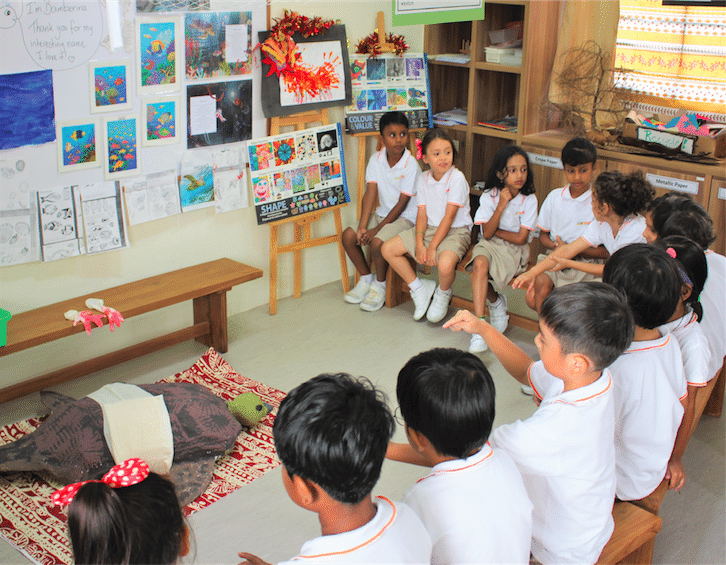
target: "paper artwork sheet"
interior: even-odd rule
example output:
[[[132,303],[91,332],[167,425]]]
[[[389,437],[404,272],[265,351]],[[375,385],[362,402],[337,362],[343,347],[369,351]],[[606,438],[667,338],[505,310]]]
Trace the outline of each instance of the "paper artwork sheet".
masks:
[[[42,258],[43,261],[51,261],[86,253],[84,238],[82,211],[80,204],[80,191],[76,185],[37,191],[36,200]]]
[[[345,174],[342,140],[342,130],[340,124],[331,124],[305,130],[282,134],[248,142],[247,146],[249,157],[251,183],[258,224],[261,224],[342,204],[350,201]]]
[[[387,111],[401,111],[407,116],[410,129],[432,128],[431,103],[428,70],[426,55],[422,53],[406,53],[401,57],[391,54],[384,55],[373,58],[360,54],[352,54],[350,63],[352,92],[352,104],[346,108],[346,133],[378,132],[380,118]]]
[[[172,170],[123,180],[122,183],[129,223],[132,226],[181,213],[181,207],[176,172]]]
[[[321,102],[345,100],[346,96],[342,47],[340,41],[322,41],[310,43],[297,43],[296,50],[300,55],[299,64],[311,69],[326,67],[331,71],[333,79],[329,89],[323,89],[315,95],[308,93],[299,95],[292,90],[285,80],[280,80],[280,103],[281,107]]]
[[[28,210],[30,206],[30,175],[26,165],[26,161],[20,157],[15,159],[0,159],[0,182],[2,185],[2,190],[0,190],[0,211],[5,210]]]
[[[187,84],[187,121],[189,125],[187,135],[187,148],[206,147],[243,141],[252,138],[252,79],[230,80],[222,82],[209,82],[202,84]]]
[[[195,12],[185,14],[185,48],[186,76],[189,81],[209,78],[251,74],[252,70],[251,60],[252,44],[251,23],[252,25],[252,12]]]
[[[181,166],[181,177],[179,188],[181,207],[184,212],[214,205],[214,177],[212,156],[209,150],[203,151],[187,151],[182,155]]]
[[[0,209],[0,266],[10,266],[39,260],[37,216],[30,207],[26,209],[9,211]]]
[[[120,186],[119,182],[109,181],[105,182],[88,184],[81,188],[81,200],[87,252],[93,254],[122,248],[128,246],[124,221],[123,209]]]
[[[236,210],[248,207],[247,184],[247,177],[246,166],[241,169],[237,168],[220,169],[214,170],[214,189],[215,213],[222,213]]]

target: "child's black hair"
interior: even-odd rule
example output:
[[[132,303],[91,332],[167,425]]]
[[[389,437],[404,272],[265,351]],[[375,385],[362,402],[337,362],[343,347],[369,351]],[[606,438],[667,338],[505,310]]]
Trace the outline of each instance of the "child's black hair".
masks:
[[[457,157],[457,151],[453,140],[446,130],[439,128],[433,128],[428,130],[427,130],[421,142],[421,153],[425,156],[429,144],[436,139],[442,139],[449,142],[451,144],[453,161],[455,161]]]
[[[616,251],[604,264],[603,281],[624,292],[633,315],[636,326],[647,329],[653,329],[667,322],[675,310],[680,299],[681,279],[676,262],[663,249],[647,244],[630,244]]]
[[[295,387],[282,402],[273,426],[273,430],[277,453],[286,470],[290,475],[314,482],[333,498],[342,503],[357,504],[370,494],[379,478],[388,443],[395,428],[395,423],[384,394],[375,388],[369,380],[363,377],[355,378],[347,373],[319,375]]]
[[[386,126],[391,125],[399,125],[403,126],[408,129],[409,127],[409,120],[403,112],[399,111],[391,111],[384,113],[379,122],[379,132],[382,136]]]
[[[651,224],[656,235],[661,238],[676,235],[684,236],[694,241],[705,251],[716,240],[716,236],[712,219],[705,208],[688,195],[671,192],[656,198],[650,203],[648,210],[651,214]]]
[[[68,524],[75,564],[113,565],[150,564],[170,565],[177,562],[180,555],[186,528],[181,508],[173,484],[167,479],[153,472],[137,485],[119,488],[113,488],[101,482],[90,482],[83,485],[76,494],[68,509]]]
[[[484,191],[490,190],[494,188],[503,188],[508,174],[507,167],[508,162],[514,155],[520,155],[524,157],[527,167],[527,177],[525,182],[519,192],[524,195],[532,194],[535,192],[533,174],[527,152],[522,147],[515,145],[508,145],[503,147],[497,152],[489,169]],[[498,173],[503,177],[499,178]]]
[[[408,427],[424,435],[439,454],[462,459],[482,448],[490,434],[495,414],[495,390],[492,378],[484,364],[477,356],[457,349],[437,348],[419,354],[410,359],[399,372],[396,391],[402,416]]]
[[[583,137],[574,137],[565,144],[561,153],[561,160],[563,165],[576,166],[590,163],[594,165],[597,161],[597,150],[595,145],[589,140]]]
[[[636,214],[644,211],[654,196],[655,192],[652,186],[645,178],[640,170],[626,175],[617,170],[609,170],[599,174],[593,186],[593,197],[601,203],[607,203],[618,216],[624,218],[632,214]]]
[[[582,282],[555,288],[545,299],[540,310],[540,319],[556,336],[563,354],[578,353],[584,355],[591,360],[596,371],[600,371],[614,362],[632,342],[634,331],[633,317],[624,294],[607,284],[600,282]]]
[[[657,239],[655,244],[675,258],[682,269],[681,277],[684,283],[691,287],[691,293],[686,302],[696,314],[699,321],[703,318],[703,310],[698,298],[705,284],[708,274],[708,265],[704,251],[697,243],[690,239],[679,235],[674,235]]]

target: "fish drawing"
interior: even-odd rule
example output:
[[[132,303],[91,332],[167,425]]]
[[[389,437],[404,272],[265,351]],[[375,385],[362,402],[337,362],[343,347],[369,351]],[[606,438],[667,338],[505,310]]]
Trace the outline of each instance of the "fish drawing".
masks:
[[[69,136],[73,139],[77,141],[85,136],[85,132],[82,130],[76,130]]]

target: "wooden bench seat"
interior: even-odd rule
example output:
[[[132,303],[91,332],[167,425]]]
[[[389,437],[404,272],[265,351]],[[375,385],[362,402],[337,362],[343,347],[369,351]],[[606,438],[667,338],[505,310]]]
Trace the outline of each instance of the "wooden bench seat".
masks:
[[[0,348],[0,358],[29,348],[83,332],[83,324],[74,325],[63,317],[67,310],[86,310],[85,302],[87,298],[101,298],[106,305],[119,311],[126,319],[189,300],[193,300],[193,325],[161,336],[30,380],[15,384],[0,390],[0,402],[11,400],[184,341],[194,339],[223,353],[228,349],[226,292],[236,285],[262,277],[262,270],[225,258],[162,274],[13,315],[7,325],[7,344]],[[109,331],[106,323],[103,328],[96,328],[92,332]]]
[[[619,563],[644,564],[651,564],[655,537],[661,528],[662,519],[657,516],[630,503],[617,501],[613,506],[613,515],[615,526],[612,536],[604,548],[597,562],[598,565],[613,565]]]

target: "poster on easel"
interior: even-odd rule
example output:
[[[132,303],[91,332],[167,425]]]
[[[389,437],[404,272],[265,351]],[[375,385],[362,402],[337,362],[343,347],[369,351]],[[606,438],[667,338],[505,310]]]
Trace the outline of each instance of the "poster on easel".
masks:
[[[298,131],[289,132],[247,142],[249,157],[251,183],[258,225],[312,212],[350,202],[346,178],[341,125],[337,123]]]
[[[388,111],[401,111],[407,116],[410,129],[433,128],[427,59],[425,53],[407,53],[402,56],[388,54],[371,57],[365,54],[350,54],[352,94],[352,104],[345,109],[346,134],[378,132],[380,118]]]

